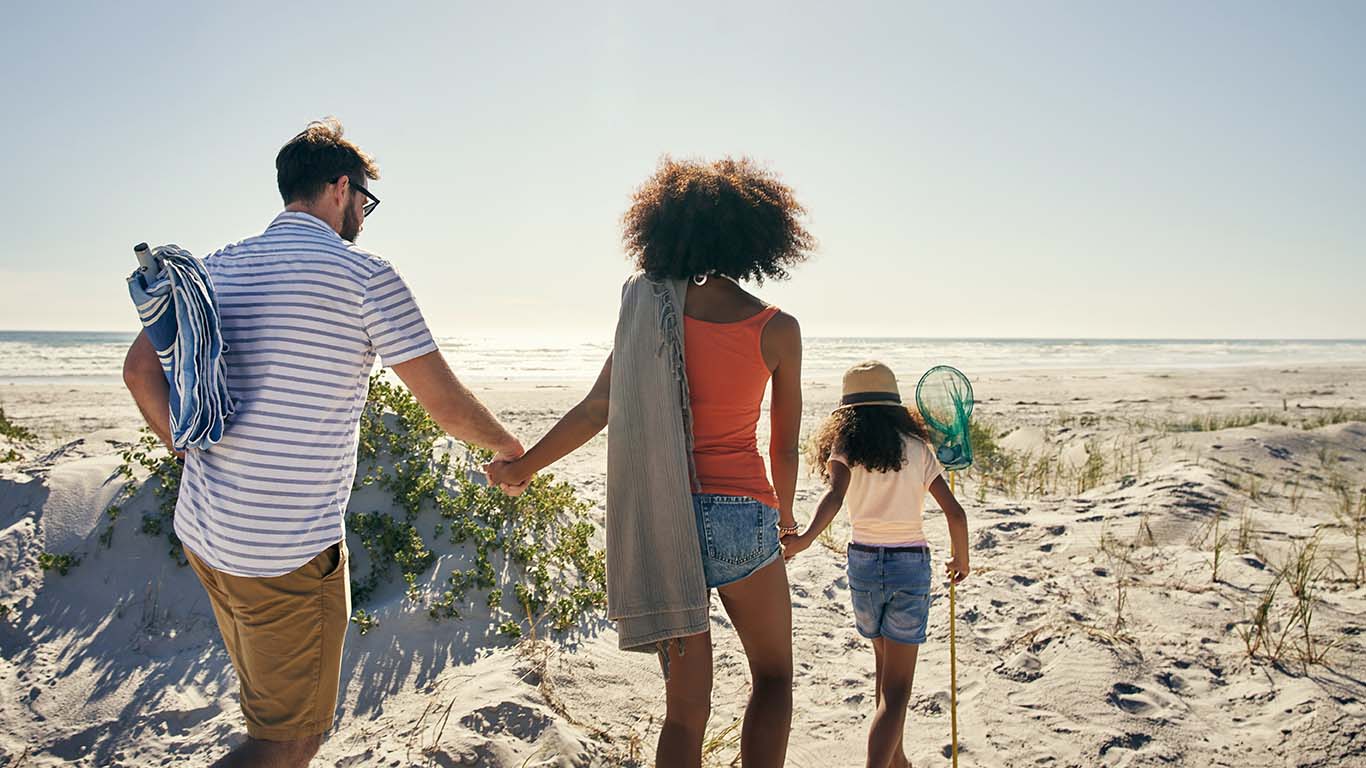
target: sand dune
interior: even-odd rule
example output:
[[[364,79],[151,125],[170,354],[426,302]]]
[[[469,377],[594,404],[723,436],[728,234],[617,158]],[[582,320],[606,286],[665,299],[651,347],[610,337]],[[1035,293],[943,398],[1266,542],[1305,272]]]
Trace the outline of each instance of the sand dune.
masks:
[[[1032,371],[976,380],[980,415],[996,426],[1015,463],[985,489],[970,475],[960,489],[969,513],[974,574],[958,594],[959,716],[963,766],[1366,766],[1366,589],[1354,582],[1356,555],[1336,487],[1357,500],[1366,481],[1366,423],[1349,421],[1311,428],[1261,423],[1200,431],[1174,431],[1164,425],[1264,410],[1296,423],[1366,403],[1366,370],[1322,368],[1125,373]],[[135,439],[136,412],[118,387],[8,388],[0,392],[8,416],[40,433],[38,444],[15,444],[23,456],[0,471],[0,674],[0,765],[207,765],[243,737],[232,672],[200,586],[168,557],[165,538],[140,533],[137,522],[155,502],[147,493],[126,506],[109,549],[98,543],[103,509],[120,491],[118,451]],[[609,624],[591,620],[552,642],[509,642],[480,615],[434,623],[392,582],[370,604],[380,624],[366,634],[348,634],[340,721],[314,764],[331,766],[484,765],[648,765],[662,710],[662,684],[653,658],[619,653]],[[841,549],[848,527],[839,520],[826,547],[814,547],[791,564],[797,669],[790,766],[861,766],[872,695],[873,652],[853,629]],[[907,729],[907,746],[916,765],[945,765],[949,734],[947,594],[934,601]],[[1270,611],[1269,632],[1296,626],[1277,663],[1249,656],[1241,631],[1288,558],[1318,541],[1309,643],[1327,651],[1322,665],[1302,663],[1303,629],[1290,621],[1297,601],[1283,582]],[[716,667],[711,765],[731,765],[747,684],[744,656],[718,602],[713,613]],[[534,438],[581,393],[577,385],[515,389],[489,384],[480,391],[523,434]],[[556,468],[601,513],[605,437]],[[828,409],[834,390],[828,375],[807,387],[808,428]],[[1041,490],[1016,477],[1025,456],[1055,462]],[[449,547],[420,585],[435,588],[463,554]],[[820,489],[806,476],[799,487],[799,518],[809,517]],[[38,564],[43,552],[80,555],[65,575]],[[945,531],[937,511],[929,510],[926,525],[942,559]],[[1094,457],[1101,467],[1095,478],[1077,479]],[[356,504],[385,504],[367,488]],[[1214,541],[1220,540],[1218,581],[1213,574]]]

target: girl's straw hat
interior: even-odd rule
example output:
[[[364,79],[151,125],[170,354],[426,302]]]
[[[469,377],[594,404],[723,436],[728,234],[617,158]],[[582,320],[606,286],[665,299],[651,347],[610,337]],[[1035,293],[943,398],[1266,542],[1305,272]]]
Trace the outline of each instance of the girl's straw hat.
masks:
[[[861,406],[886,405],[898,406],[902,404],[895,375],[890,368],[880,362],[870,361],[856,365],[848,370],[843,377],[843,392],[840,405],[836,410]]]

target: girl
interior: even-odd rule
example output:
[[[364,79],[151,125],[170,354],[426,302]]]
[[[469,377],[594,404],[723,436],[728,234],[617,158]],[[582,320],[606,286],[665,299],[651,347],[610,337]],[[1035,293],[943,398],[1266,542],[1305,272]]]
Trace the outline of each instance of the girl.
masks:
[[[852,528],[847,570],[857,630],[872,641],[876,660],[876,709],[868,739],[867,768],[909,768],[901,741],[919,647],[925,641],[931,579],[930,556],[922,525],[922,510],[926,489],[932,494],[946,515],[954,554],[946,566],[948,578],[960,583],[969,573],[966,516],[943,477],[925,426],[918,413],[902,404],[894,373],[882,363],[870,362],[855,366],[844,374],[842,401],[815,437],[812,460],[828,488],[806,533],[784,538],[785,557],[791,558],[811,545],[843,506],[848,506]]]
[[[752,685],[740,738],[743,767],[783,765],[792,711],[791,603],[779,535],[797,531],[793,515],[801,410],[801,335],[796,319],[741,288],[740,281],[787,277],[787,268],[805,259],[814,242],[798,220],[804,211],[773,174],[747,161],[676,162],[667,158],[638,191],[625,218],[625,242],[639,271],[624,288],[613,350],[591,392],[520,459],[488,465],[489,480],[515,493],[532,475],[585,443],[609,424],[606,533],[609,617],[616,621],[620,644],[627,650],[658,650],[665,670],[666,713],[657,748],[657,767],[700,766],[712,686],[712,646],[708,620],[709,589],[717,589],[747,656]],[[771,381],[771,436],[766,467],[755,437],[764,394]]]

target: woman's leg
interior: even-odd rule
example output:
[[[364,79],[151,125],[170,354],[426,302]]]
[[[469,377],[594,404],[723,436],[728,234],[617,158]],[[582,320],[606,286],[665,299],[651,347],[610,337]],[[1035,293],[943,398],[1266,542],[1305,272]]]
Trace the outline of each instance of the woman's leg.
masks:
[[[875,706],[881,706],[883,692],[883,664],[884,644],[885,640],[881,638],[872,639],[875,655]],[[903,743],[904,735],[904,726],[899,735],[897,746],[890,764],[891,768],[909,768],[910,764],[909,760],[905,755]]]
[[[752,689],[742,729],[741,754],[744,768],[783,766],[789,735],[792,711],[792,683],[793,677],[791,607],[790,593],[783,560],[779,558],[748,577],[718,590],[727,613],[736,629],[746,654],[752,678]]]
[[[903,757],[901,746],[907,709],[911,693],[919,645],[899,643],[885,638],[881,638],[874,643],[881,643],[881,688],[876,711],[869,733],[867,767],[872,768],[895,768]]]
[[[699,768],[701,764],[701,752],[707,723],[710,713],[710,699],[712,684],[712,645],[709,632],[683,638],[682,654],[677,640],[668,642],[669,676],[666,682],[666,715],[657,746],[655,768]]]

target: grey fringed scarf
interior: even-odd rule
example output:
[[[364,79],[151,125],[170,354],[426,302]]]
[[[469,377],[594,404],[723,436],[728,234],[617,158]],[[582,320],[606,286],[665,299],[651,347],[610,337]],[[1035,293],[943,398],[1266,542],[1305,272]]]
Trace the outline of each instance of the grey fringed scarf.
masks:
[[[692,456],[692,421],[684,358],[682,310],[687,281],[657,281],[638,273],[624,284],[613,352],[609,415],[606,534],[608,617],[616,622],[621,650],[659,653],[667,677],[667,642],[708,630],[709,597],[705,582],[691,496],[696,484]]]

